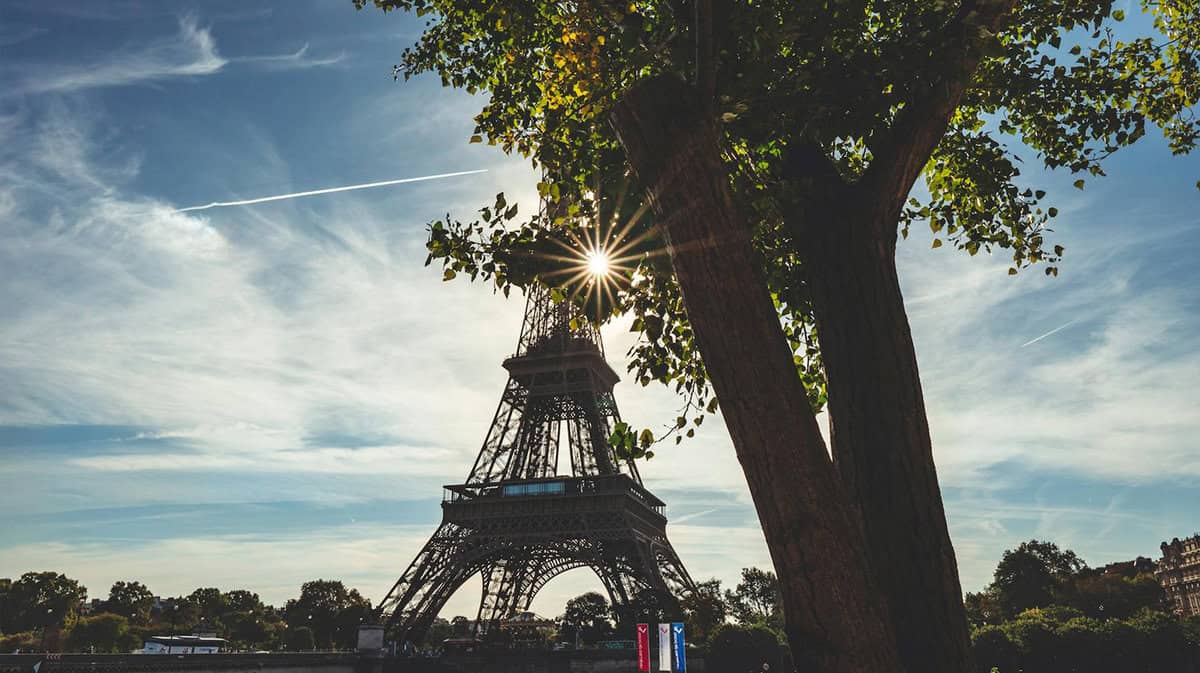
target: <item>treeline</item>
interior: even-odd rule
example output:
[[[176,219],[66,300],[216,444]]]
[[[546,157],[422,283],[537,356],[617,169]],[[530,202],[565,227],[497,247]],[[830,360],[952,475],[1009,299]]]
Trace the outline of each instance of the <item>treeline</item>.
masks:
[[[1200,673],[1200,617],[1183,618],[1173,614],[1146,558],[1091,569],[1074,552],[1034,539],[1004,553],[987,588],[965,597],[978,673]],[[362,595],[338,581],[320,580],[304,583],[298,596],[279,608],[264,604],[253,591],[200,588],[188,595],[157,600],[146,586],[135,581],[114,583],[106,598],[82,615],[88,591],[78,582],[56,572],[30,573],[14,581],[0,579],[0,653],[19,650],[126,652],[140,647],[147,636],[189,633],[199,628],[217,633],[237,649],[274,650],[353,649],[359,624],[370,618],[371,605]],[[587,648],[604,640],[632,640],[634,622],[685,621],[690,644],[707,648],[707,664],[715,671],[759,670],[765,662],[773,670],[793,670],[783,634],[784,621],[778,582],[772,572],[746,567],[737,586],[725,591],[716,578],[702,583],[674,609],[665,609],[648,599],[618,613],[603,595],[591,591],[570,600],[548,628],[543,622],[506,630],[502,636],[523,646],[548,647],[558,643]],[[418,648],[434,649],[447,638],[475,636],[475,623],[461,615],[449,620],[438,618]]]
[[[1182,618],[1173,614],[1162,590],[1152,574],[1154,564],[1146,558],[1091,569],[1073,551],[1060,549],[1052,543],[1032,540],[1004,553],[994,573],[994,581],[980,593],[967,593],[965,600],[971,626],[976,668],[981,673],[1160,673],[1200,673],[1200,617]]]
[[[585,647],[610,639],[633,639],[633,621],[643,621],[652,623],[682,620],[685,624],[689,645],[707,648],[706,667],[715,671],[762,670],[762,664],[770,664],[770,670],[783,671],[792,670],[790,656],[784,643],[782,601],[777,579],[773,572],[751,567],[742,569],[740,582],[731,590],[722,590],[720,581],[715,579],[699,583],[695,592],[681,599],[678,612],[648,603],[623,612],[613,610],[604,596],[594,592],[584,594],[569,601],[563,614],[558,617],[559,628],[553,636],[560,642]]]
[[[263,603],[255,592],[244,590],[222,591],[216,588],[200,588],[187,595],[158,600],[144,584],[136,581],[119,581],[113,584],[106,599],[87,604],[88,590],[79,582],[57,572],[28,572],[16,580],[0,579],[0,653],[27,651],[121,653],[140,648],[147,637],[155,635],[189,634],[196,630],[211,631],[230,641],[231,648],[246,650],[283,650],[352,649],[356,644],[358,625],[371,616],[371,603],[356,590],[345,587],[341,581],[319,580],[304,583],[298,596],[279,608]]]

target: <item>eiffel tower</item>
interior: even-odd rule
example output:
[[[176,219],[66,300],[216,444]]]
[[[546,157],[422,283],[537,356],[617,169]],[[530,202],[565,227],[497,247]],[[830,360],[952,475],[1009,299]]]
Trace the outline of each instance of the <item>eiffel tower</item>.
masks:
[[[455,589],[479,572],[484,582],[475,628],[481,633],[527,609],[538,592],[550,579],[572,568],[589,567],[598,575],[617,614],[631,615],[648,602],[661,607],[675,605],[675,597],[695,587],[667,538],[664,503],[643,487],[635,462],[619,459],[607,441],[619,417],[612,390],[619,378],[605,360],[599,331],[568,301],[554,302],[549,290],[540,287],[529,291],[517,353],[503,362],[510,375],[489,432],[465,483],[444,486],[442,523],[376,609],[377,619],[397,641],[420,640]],[[559,449],[564,424],[571,473],[558,475]]]

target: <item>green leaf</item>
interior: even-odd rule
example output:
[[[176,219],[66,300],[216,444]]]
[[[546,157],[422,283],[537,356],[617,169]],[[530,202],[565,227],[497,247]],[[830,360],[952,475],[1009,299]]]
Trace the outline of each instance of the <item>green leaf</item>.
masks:
[[[1113,19],[1119,22],[1124,20],[1125,16],[1124,10],[1118,9],[1113,11],[1111,15]]]
[[[1018,274],[1018,270],[1014,267],[1010,267],[1008,270],[1008,275],[1016,275]]]
[[[642,430],[638,438],[639,443],[642,448],[647,448],[654,443],[654,436],[652,431],[648,428]]]
[[[472,144],[481,143],[483,138],[479,135],[472,135],[469,139],[469,143]]]
[[[445,281],[449,281],[455,278],[457,274],[452,268],[447,268],[444,270],[443,279]]]
[[[939,239],[935,238],[932,243],[931,247],[935,249],[938,248],[942,247],[943,243],[942,243],[941,239]]]
[[[1052,218],[1056,217],[1058,214],[1058,209],[1055,207],[1050,207],[1047,212],[1048,216]]]
[[[1073,184],[1075,188],[1080,190],[1084,189],[1085,183],[1085,179],[1077,179]]]

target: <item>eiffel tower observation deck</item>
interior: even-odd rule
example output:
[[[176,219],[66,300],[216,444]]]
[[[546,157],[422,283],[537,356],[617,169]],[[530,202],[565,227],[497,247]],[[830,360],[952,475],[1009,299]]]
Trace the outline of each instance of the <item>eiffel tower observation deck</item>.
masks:
[[[633,617],[648,604],[666,608],[695,587],[666,536],[665,504],[644,487],[634,461],[620,459],[607,442],[619,417],[612,390],[619,377],[605,361],[600,332],[569,302],[554,302],[547,288],[530,289],[517,351],[503,363],[510,376],[486,438],[465,483],[444,486],[443,521],[377,608],[378,618],[396,640],[417,640],[426,632],[449,597],[468,579],[480,573],[484,582],[477,619],[481,632],[528,609],[539,590],[558,574],[579,567],[592,568],[604,586],[617,613]],[[559,474],[560,451],[564,442],[569,473]]]

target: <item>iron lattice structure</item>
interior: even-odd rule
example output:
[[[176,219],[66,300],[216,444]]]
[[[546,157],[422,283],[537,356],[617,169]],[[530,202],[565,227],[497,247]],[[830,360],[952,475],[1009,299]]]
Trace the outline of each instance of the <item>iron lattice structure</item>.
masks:
[[[511,373],[489,432],[465,483],[445,486],[442,523],[377,608],[377,616],[397,640],[417,640],[426,632],[447,600],[468,578],[481,573],[484,584],[476,623],[481,632],[528,609],[539,590],[554,577],[572,568],[589,567],[599,576],[617,613],[631,615],[650,600],[662,608],[695,587],[666,536],[665,504],[644,488],[634,462],[619,459],[607,441],[619,416],[612,390],[619,377],[605,361],[600,334],[570,302],[554,302],[548,289],[530,290],[517,353],[502,364]],[[558,475],[559,449],[564,427],[571,474]]]

